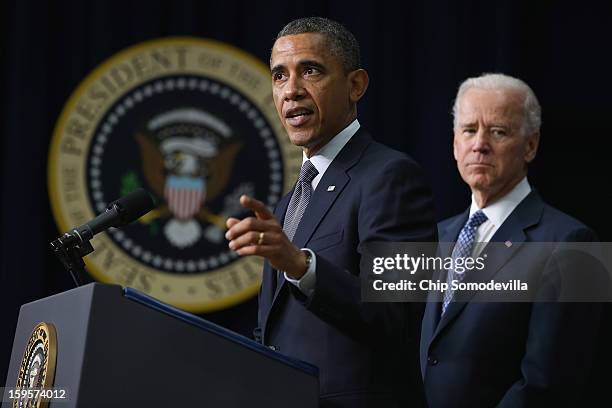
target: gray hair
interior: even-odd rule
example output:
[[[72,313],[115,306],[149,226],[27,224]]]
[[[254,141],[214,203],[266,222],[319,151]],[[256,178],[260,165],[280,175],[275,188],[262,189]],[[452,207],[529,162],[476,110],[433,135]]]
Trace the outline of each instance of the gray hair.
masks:
[[[519,92],[524,96],[523,111],[523,120],[522,133],[525,135],[531,135],[539,130],[542,122],[541,117],[541,107],[532,89],[523,80],[499,73],[485,73],[478,77],[470,78],[466,79],[460,86],[453,106],[452,112],[454,120],[454,127],[457,127],[457,107],[459,99],[467,90],[472,88],[492,90],[514,90]]]
[[[276,39],[286,36],[307,33],[318,33],[323,35],[327,40],[331,54],[339,57],[346,73],[356,70],[360,68],[360,50],[359,45],[354,35],[338,22],[322,17],[307,17],[294,20],[288,23],[278,34]]]

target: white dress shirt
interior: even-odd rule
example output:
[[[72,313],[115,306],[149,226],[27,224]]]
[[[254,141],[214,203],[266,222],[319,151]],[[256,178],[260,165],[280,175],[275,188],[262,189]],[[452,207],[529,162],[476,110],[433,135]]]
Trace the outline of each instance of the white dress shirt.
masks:
[[[303,152],[303,164],[306,160],[310,160],[319,173],[312,181],[313,194],[316,189],[325,172],[329,166],[342,149],[359,129],[360,125],[357,119],[355,120],[334,137],[314,155],[309,159]],[[285,272],[285,279],[299,288],[301,292],[309,297],[314,291],[316,280],[316,256],[313,251],[307,248],[302,249],[309,251],[312,257],[309,267],[304,275],[298,280],[290,278]]]
[[[481,210],[489,218],[477,228],[475,239],[476,243],[471,256],[477,257],[484,247],[490,240],[506,219],[524,198],[531,192],[531,188],[525,176],[511,191],[490,205],[483,208],[479,208],[473,196],[469,214],[470,218],[476,211]]]

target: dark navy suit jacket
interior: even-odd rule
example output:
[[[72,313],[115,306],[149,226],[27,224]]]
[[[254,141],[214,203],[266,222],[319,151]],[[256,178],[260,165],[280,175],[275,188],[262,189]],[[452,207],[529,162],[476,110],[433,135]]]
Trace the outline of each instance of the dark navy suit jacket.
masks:
[[[398,392],[418,406],[423,400],[418,369],[418,337],[422,308],[399,303],[361,303],[359,269],[361,244],[368,241],[435,241],[436,231],[431,194],[418,165],[406,155],[374,142],[364,130],[360,129],[334,159],[320,181],[304,214],[293,240],[296,247],[308,247],[316,253],[316,284],[313,296],[306,297],[282,276],[278,283],[275,272],[266,261],[259,299],[259,328],[254,331],[258,340],[284,354],[317,365],[320,371],[320,394],[322,407],[398,407]],[[290,194],[278,203],[275,214],[282,225]],[[327,189],[333,185],[333,192]]]
[[[601,303],[481,303],[474,297],[464,302],[452,302],[440,320],[440,299],[431,298],[427,305],[423,321],[420,351],[421,368],[428,406],[433,407],[527,407],[570,406],[575,404],[589,372],[595,340],[600,323]],[[546,269],[546,262],[521,262],[529,248],[527,242],[589,242],[597,239],[594,232],[576,220],[544,203],[537,193],[532,191],[515,209],[493,236],[491,242],[512,242],[511,246],[478,276],[478,271],[471,272],[473,280],[487,282],[493,277],[498,281],[503,274],[520,272],[531,277],[544,276],[539,268]],[[455,242],[469,215],[468,211],[439,223],[440,242]],[[538,293],[554,292],[553,282],[539,281]]]

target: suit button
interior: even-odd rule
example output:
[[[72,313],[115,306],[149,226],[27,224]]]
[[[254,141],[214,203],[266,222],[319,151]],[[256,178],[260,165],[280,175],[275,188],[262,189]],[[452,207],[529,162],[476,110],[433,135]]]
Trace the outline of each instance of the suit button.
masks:
[[[269,345],[268,348],[274,351],[278,351],[278,347],[273,345]]]
[[[431,356],[428,356],[427,359],[428,364],[431,365],[435,365],[439,362],[438,361],[435,357]]]

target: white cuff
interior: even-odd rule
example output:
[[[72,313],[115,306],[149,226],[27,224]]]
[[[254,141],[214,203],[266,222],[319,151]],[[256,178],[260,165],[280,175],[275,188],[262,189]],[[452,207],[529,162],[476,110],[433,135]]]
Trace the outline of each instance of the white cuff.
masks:
[[[311,255],[311,261],[309,266],[305,274],[299,279],[292,279],[285,272],[284,275],[286,280],[297,287],[303,294],[307,296],[311,296],[314,291],[315,287],[316,279],[316,258],[315,253],[311,250],[307,248],[302,248],[302,250],[308,251]]]

